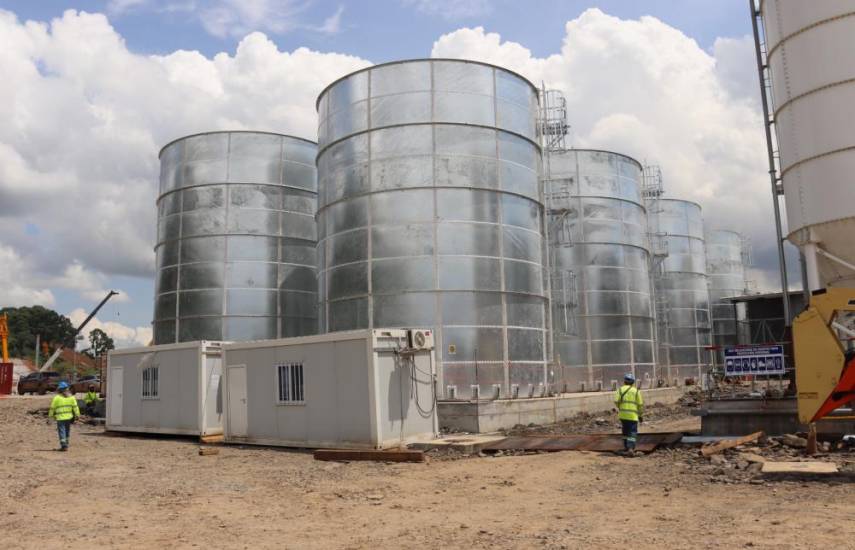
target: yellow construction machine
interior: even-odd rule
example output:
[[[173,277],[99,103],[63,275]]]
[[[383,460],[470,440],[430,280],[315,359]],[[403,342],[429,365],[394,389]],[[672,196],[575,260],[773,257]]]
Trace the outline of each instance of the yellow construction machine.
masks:
[[[816,422],[840,407],[855,400],[855,353],[846,351],[838,333],[853,337],[855,333],[840,322],[842,316],[848,312],[855,312],[855,288],[829,288],[812,293],[809,307],[793,320],[793,339],[799,420],[806,424]]]
[[[0,357],[3,363],[9,363],[8,346],[8,338],[9,334],[8,327],[8,319],[7,314],[3,314],[0,318]]]

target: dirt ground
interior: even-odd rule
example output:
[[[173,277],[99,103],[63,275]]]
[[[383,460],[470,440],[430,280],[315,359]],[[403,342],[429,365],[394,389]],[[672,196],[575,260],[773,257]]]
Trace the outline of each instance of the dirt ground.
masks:
[[[55,427],[46,425],[43,412],[29,412],[48,406],[47,398],[0,399],[0,534],[4,548],[131,548],[147,546],[222,548],[619,548],[855,548],[855,504],[852,499],[853,477],[844,474],[829,479],[733,480],[721,468],[694,456],[696,449],[671,449],[632,459],[606,454],[575,452],[436,460],[423,464],[331,463],[314,461],[309,453],[264,448],[219,446],[220,454],[199,457],[197,441],[178,438],[120,437],[105,434],[101,428],[75,425],[70,453],[57,453]],[[652,423],[657,431],[695,426],[695,418],[668,416]]]

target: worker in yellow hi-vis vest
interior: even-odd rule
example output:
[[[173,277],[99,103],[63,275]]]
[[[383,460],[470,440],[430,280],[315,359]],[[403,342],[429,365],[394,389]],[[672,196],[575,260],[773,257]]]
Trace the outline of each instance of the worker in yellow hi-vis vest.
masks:
[[[80,415],[78,404],[76,398],[70,393],[68,384],[64,381],[59,383],[58,388],[58,394],[53,399],[50,406],[48,424],[51,418],[56,420],[60,446],[60,451],[67,451],[68,449],[71,431],[71,425]]]
[[[643,423],[643,398],[641,392],[635,385],[635,376],[631,373],[627,373],[624,377],[624,382],[623,386],[617,389],[614,396],[614,401],[615,405],[618,410],[618,416],[621,423],[625,451],[628,456],[634,456],[637,438],[638,428],[639,423]]]

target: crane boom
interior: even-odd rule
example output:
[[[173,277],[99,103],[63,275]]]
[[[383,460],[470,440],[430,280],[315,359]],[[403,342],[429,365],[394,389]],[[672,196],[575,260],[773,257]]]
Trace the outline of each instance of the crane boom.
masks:
[[[118,294],[116,291],[110,290],[103,300],[97,305],[89,315],[76,329],[72,337],[76,339],[77,336],[110,298]],[[51,356],[39,370],[41,372],[48,370],[59,356],[63,348],[61,344]]]

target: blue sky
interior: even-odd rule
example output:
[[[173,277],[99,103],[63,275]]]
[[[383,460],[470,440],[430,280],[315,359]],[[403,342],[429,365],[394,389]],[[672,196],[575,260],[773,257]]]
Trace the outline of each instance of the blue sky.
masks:
[[[295,16],[300,25],[317,27],[341,8],[340,29],[334,34],[299,27],[279,33],[265,32],[274,39],[281,50],[292,50],[302,46],[321,51],[333,51],[360,56],[377,63],[403,58],[428,56],[433,42],[441,35],[464,26],[482,26],[490,32],[498,32],[504,39],[524,44],[537,56],[544,56],[559,50],[564,34],[564,24],[589,8],[597,7],[607,13],[626,19],[635,19],[645,15],[652,15],[692,37],[705,49],[711,48],[716,37],[740,36],[752,33],[745,0],[610,0],[595,2],[583,0],[497,0],[436,2],[468,7],[455,14],[439,8],[435,11],[418,7],[429,2],[386,0],[350,2],[319,0],[303,3]],[[224,51],[233,51],[240,37],[218,37],[207,32],[196,18],[186,11],[167,11],[169,5],[181,7],[190,3],[180,0],[149,0],[110,16],[111,22],[127,42],[129,48],[139,53],[165,54],[178,49],[197,50],[208,56]],[[109,1],[100,0],[59,1],[55,0],[3,0],[0,5],[18,14],[19,18],[45,21],[60,15],[66,8],[93,12],[109,12]]]
[[[480,56],[556,86],[573,87],[576,104],[570,115],[578,145],[608,148],[663,163],[673,189],[684,197],[711,205],[709,216],[752,221],[752,227],[734,227],[752,235],[762,270],[774,264],[768,224],[757,221],[763,217],[715,204],[727,186],[756,180],[758,201],[768,206],[761,124],[742,124],[756,113],[757,97],[747,2],[743,0],[530,0],[394,0],[351,2],[317,0],[0,0],[0,8],[15,13],[19,23],[3,22],[11,51],[0,71],[18,75],[12,90],[23,114],[43,111],[41,118],[9,115],[11,124],[0,130],[0,156],[7,145],[21,165],[3,182],[23,206],[7,217],[0,207],[0,261],[9,256],[16,267],[17,298],[0,301],[24,303],[49,291],[54,308],[64,313],[92,307],[107,288],[123,289],[128,299],[109,303],[98,318],[132,327],[150,326],[153,298],[153,245],[158,148],[168,141],[188,133],[239,125],[313,137],[315,96],[327,82],[367,63],[444,54],[459,57]],[[74,16],[40,33],[23,30],[22,21],[50,22],[70,9],[107,14],[108,22]],[[92,188],[94,176],[104,198],[117,193],[124,203],[90,204],[79,190]],[[242,72],[255,70],[272,75],[259,93],[242,81]],[[176,116],[189,95],[198,93],[204,90],[195,111]],[[261,30],[276,48],[265,48],[266,40],[246,41],[247,33]],[[508,44],[517,43],[532,52],[512,60]],[[594,45],[604,39],[615,54],[603,59]],[[37,200],[31,192],[33,178],[41,178],[44,196]],[[482,33],[459,31],[479,27],[502,36],[500,44]],[[65,185],[67,203],[57,204],[52,189]],[[564,39],[574,40],[572,56],[559,56]],[[313,57],[289,54],[302,46],[321,53]],[[716,184],[706,178],[722,165],[738,172],[722,171]],[[662,63],[680,82],[659,78]],[[647,14],[668,25],[635,22]],[[177,56],[176,50],[197,50],[202,56]],[[67,129],[65,141],[55,140],[57,126]],[[706,79],[709,90],[695,90],[697,78]],[[238,56],[235,49],[241,42],[252,55]],[[309,71],[308,77],[292,79],[289,71]],[[604,14],[579,17],[590,8],[599,8]],[[614,127],[615,114],[625,118],[626,126]],[[757,148],[757,154],[747,163],[743,152]],[[92,163],[106,151],[111,163]],[[123,40],[133,59],[129,58],[112,33]],[[436,51],[433,43],[444,36],[449,40]],[[574,30],[568,36],[566,22],[575,20]],[[125,72],[128,63],[135,63],[136,73]],[[23,69],[32,62],[39,74]],[[67,159],[49,152],[62,149]],[[678,110],[694,112],[674,117]]]

